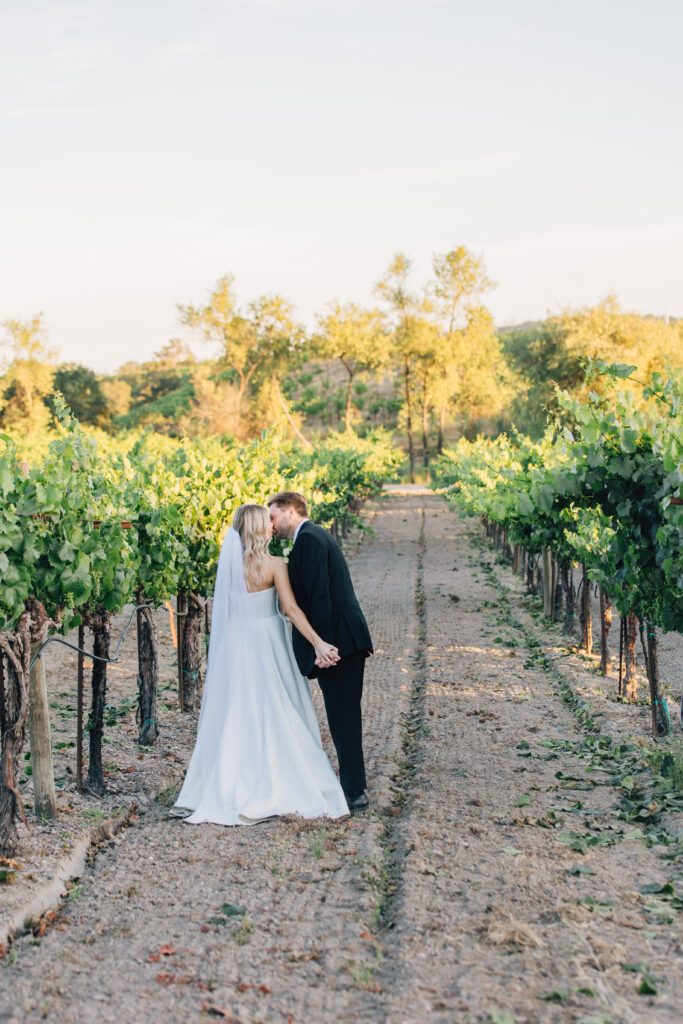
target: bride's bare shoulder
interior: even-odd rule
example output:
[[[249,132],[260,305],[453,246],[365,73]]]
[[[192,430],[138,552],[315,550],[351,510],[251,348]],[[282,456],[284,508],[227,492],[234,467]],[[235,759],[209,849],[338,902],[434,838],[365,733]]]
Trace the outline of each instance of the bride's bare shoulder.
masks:
[[[286,577],[288,578],[287,562],[282,557],[270,555],[269,558],[268,568],[273,577],[273,579]]]

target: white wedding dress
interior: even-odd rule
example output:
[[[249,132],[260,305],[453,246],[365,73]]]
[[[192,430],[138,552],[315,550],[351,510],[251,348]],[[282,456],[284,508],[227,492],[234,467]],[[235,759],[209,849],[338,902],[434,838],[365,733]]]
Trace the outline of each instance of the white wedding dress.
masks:
[[[279,612],[275,588],[248,594],[242,576],[236,588],[226,592],[226,547],[233,544],[233,577],[237,575],[235,537],[239,543],[239,558],[241,567],[241,542],[234,530],[223,545],[215,595],[207,674],[196,743],[176,807],[193,811],[184,821],[194,824],[210,822],[226,825],[246,825],[276,815],[294,814],[305,818],[340,817],[349,813],[344,794],[321,745],[320,734],[306,679],[300,674],[294,656],[289,628]]]

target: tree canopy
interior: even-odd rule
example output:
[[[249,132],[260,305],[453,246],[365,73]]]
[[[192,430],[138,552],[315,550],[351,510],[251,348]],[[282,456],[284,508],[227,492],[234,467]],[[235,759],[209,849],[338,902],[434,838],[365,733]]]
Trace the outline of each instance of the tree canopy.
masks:
[[[461,244],[433,254],[429,277],[419,281],[409,255],[398,251],[375,287],[377,304],[333,300],[315,316],[315,327],[307,333],[290,301],[278,292],[260,295],[245,302],[238,297],[234,275],[225,273],[208,291],[204,302],[178,305],[179,334],[160,345],[152,357],[103,375],[76,363],[58,363],[42,313],[28,319],[5,319],[0,336],[0,430],[34,438],[35,444],[54,420],[55,396],[58,391],[82,423],[111,433],[143,429],[178,437],[215,435],[244,444],[278,421],[307,444],[311,439],[342,428],[363,435],[384,426],[407,448],[412,478],[420,458],[427,472],[434,453],[463,436],[494,435],[513,426],[537,438],[542,435],[549,419],[566,415],[557,402],[558,388],[582,401],[608,386],[603,378],[586,381],[589,361],[619,362],[635,366],[634,383],[624,382],[637,398],[638,381],[660,372],[674,378],[683,368],[683,322],[624,311],[612,295],[594,306],[560,310],[539,322],[497,329],[485,299],[493,286],[482,257]],[[203,356],[189,347],[194,337],[213,344]]]

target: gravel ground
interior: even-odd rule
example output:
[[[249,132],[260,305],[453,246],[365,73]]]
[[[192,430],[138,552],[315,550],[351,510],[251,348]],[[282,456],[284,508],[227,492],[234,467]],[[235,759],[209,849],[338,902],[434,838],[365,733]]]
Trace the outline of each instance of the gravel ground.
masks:
[[[681,862],[667,833],[644,845],[643,827],[617,819],[613,809],[624,792],[609,784],[619,768],[604,743],[598,757],[593,725],[646,740],[649,711],[614,704],[615,679],[596,676],[596,658],[576,655],[556,628],[547,631],[510,570],[499,564],[472,520],[458,520],[439,497],[416,491],[392,494],[367,512],[375,536],[365,538],[350,565],[376,643],[376,655],[368,662],[364,715],[371,810],[342,822],[284,820],[251,828],[191,827],[166,816],[191,740],[188,718],[167,707],[160,748],[139,762],[123,715],[111,763],[140,764],[143,776],[111,770],[112,807],[163,787],[169,791],[113,838],[107,838],[56,914],[14,943],[0,968],[0,1021],[229,1021],[299,1024],[305,1021],[417,1022],[594,1024],[679,1021],[682,991],[681,926],[670,893],[640,894],[646,884],[681,886]],[[681,665],[680,637],[667,641],[667,672]],[[23,837],[37,861],[34,830]],[[173,652],[167,643],[167,670],[171,678]],[[45,830],[57,837],[62,819]],[[72,815],[88,823],[80,804]]]
[[[18,911],[40,895],[53,876],[58,863],[68,861],[78,845],[92,837],[108,837],[132,815],[146,812],[154,798],[176,786],[182,775],[194,741],[196,723],[192,716],[179,713],[177,695],[177,659],[168,612],[164,607],[155,613],[160,643],[160,678],[157,714],[162,725],[160,737],[153,748],[137,746],[138,728],[134,720],[137,700],[137,645],[135,623],[124,638],[117,662],[108,667],[103,766],[108,791],[104,799],[76,791],[76,705],[77,653],[59,643],[51,643],[43,654],[49,700],[52,746],[58,815],[54,821],[42,821],[32,816],[33,792],[28,741],[18,774],[18,783],[24,799],[29,825],[18,824],[21,849],[12,885],[0,888],[0,944],[6,940],[6,924]],[[129,621],[131,608],[112,618],[112,654]],[[91,662],[85,661],[84,722],[88,718]],[[83,782],[87,778],[88,736],[84,736]],[[77,629],[65,637],[71,644],[78,643]],[[86,649],[92,649],[91,635],[86,631]]]

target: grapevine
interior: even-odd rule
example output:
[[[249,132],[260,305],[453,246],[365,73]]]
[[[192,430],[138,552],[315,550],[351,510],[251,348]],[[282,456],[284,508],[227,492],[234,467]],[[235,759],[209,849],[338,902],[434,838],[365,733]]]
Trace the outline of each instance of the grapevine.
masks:
[[[283,439],[275,429],[245,447],[225,445],[214,439],[174,441],[149,434],[114,440],[84,432],[58,395],[54,404],[59,423],[57,436],[26,453],[7,435],[0,436],[0,495],[4,501],[0,526],[0,649],[8,674],[9,711],[2,737],[2,775],[0,779],[0,853],[11,854],[17,847],[16,821],[25,817],[16,782],[16,765],[24,745],[29,707],[29,668],[31,659],[52,632],[86,624],[93,630],[95,655],[88,731],[90,754],[87,787],[96,794],[105,791],[101,754],[112,616],[131,603],[138,606],[138,699],[139,743],[154,744],[157,734],[158,640],[151,611],[177,594],[179,609],[185,607],[179,668],[181,706],[186,711],[196,706],[200,691],[199,627],[205,603],[213,589],[221,540],[237,506],[246,501],[262,502],[281,489],[301,490],[310,497],[311,517],[343,536],[349,525],[357,524],[361,503],[381,488],[384,477],[395,475],[402,459],[384,433],[360,440],[353,435],[332,435],[311,452]],[[49,733],[32,756],[36,811],[48,816],[55,814]],[[40,680],[42,662],[36,658],[30,678]],[[42,700],[47,703],[43,675]],[[44,777],[45,793],[37,784]]]
[[[551,426],[541,442],[535,443],[524,437],[466,440],[444,453],[434,468],[434,484],[444,488],[448,499],[468,513],[482,517],[489,528],[503,531],[506,541],[522,547],[529,556],[552,550],[560,566],[577,563],[584,567],[586,580],[595,581],[624,617],[634,615],[643,625],[655,736],[667,726],[659,687],[656,648],[656,628],[679,631],[683,622],[683,505],[680,498],[683,479],[683,403],[677,382],[655,375],[642,389],[642,402],[637,405],[631,394],[619,393],[609,398],[592,393],[584,403],[558,391],[558,401],[570,426]],[[631,375],[635,367],[597,364],[590,370],[621,379]]]

